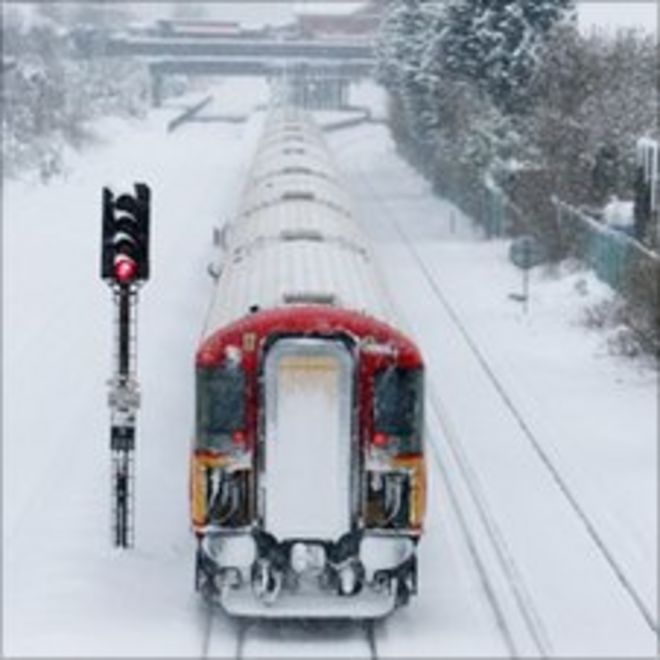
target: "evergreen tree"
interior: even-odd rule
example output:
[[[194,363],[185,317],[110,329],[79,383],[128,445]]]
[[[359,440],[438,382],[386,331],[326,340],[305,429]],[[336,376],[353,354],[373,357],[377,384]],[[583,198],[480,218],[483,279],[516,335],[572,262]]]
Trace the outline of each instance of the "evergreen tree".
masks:
[[[443,58],[447,70],[454,76],[470,81],[483,93],[487,94],[497,106],[506,113],[524,112],[531,107],[528,97],[528,89],[538,67],[544,44],[552,27],[563,18],[572,14],[573,0],[459,0],[448,4],[446,13],[447,27],[442,34],[439,56]]]
[[[424,54],[433,29],[438,3],[425,0],[403,0],[393,4],[382,25],[377,47],[379,65],[377,73],[378,80],[393,93],[398,95],[401,109],[410,135],[421,145],[432,140],[431,129],[436,123],[435,110],[429,106],[428,85],[420,74]]]

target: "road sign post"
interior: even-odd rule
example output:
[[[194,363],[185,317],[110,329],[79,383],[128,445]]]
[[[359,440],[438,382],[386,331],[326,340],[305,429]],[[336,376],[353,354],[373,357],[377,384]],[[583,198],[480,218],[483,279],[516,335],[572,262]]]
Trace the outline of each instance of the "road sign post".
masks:
[[[541,243],[534,237],[529,235],[524,235],[514,240],[511,245],[509,251],[509,258],[522,272],[522,294],[510,294],[510,298],[523,303],[523,309],[526,314],[529,308],[530,270],[535,266],[539,265],[545,261],[547,257],[545,249]]]

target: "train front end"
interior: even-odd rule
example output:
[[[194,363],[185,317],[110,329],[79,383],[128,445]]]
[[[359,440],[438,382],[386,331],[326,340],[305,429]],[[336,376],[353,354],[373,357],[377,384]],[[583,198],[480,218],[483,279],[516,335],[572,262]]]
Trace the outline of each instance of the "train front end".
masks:
[[[425,470],[422,433],[423,367],[418,350],[405,336],[387,325],[364,315],[328,306],[294,306],[257,312],[207,338],[197,354],[197,425],[192,458],[191,493],[193,525],[198,541],[196,573],[198,589],[236,616],[380,618],[407,601],[417,587],[416,546],[422,531],[425,503]]]

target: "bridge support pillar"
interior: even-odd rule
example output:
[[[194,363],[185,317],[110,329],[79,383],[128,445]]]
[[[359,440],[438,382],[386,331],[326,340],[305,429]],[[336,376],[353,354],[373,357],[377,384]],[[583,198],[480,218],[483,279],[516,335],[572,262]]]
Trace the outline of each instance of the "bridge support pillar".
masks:
[[[339,107],[345,107],[349,105],[350,82],[344,79],[338,81],[339,88],[338,92],[339,100]]]
[[[151,72],[151,98],[152,106],[156,108],[162,106],[163,96],[163,76],[161,73],[157,72],[152,69]]]

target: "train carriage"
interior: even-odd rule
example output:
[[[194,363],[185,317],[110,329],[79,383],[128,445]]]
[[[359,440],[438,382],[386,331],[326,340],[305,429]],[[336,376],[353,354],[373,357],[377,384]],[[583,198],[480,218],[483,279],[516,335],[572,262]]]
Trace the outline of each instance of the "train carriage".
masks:
[[[236,616],[378,617],[407,602],[417,585],[416,546],[422,533],[425,504],[425,469],[423,445],[423,362],[416,345],[398,330],[380,285],[369,246],[355,221],[350,197],[318,130],[301,110],[277,109],[269,115],[233,222],[228,226],[220,271],[196,361],[196,430],[191,455],[191,508],[193,529],[198,539],[196,575],[198,589]]]

